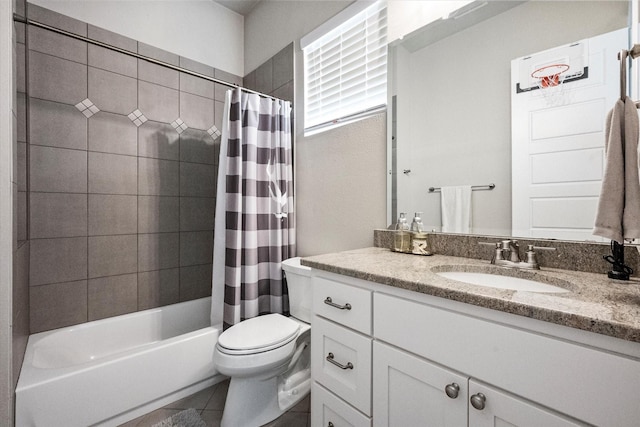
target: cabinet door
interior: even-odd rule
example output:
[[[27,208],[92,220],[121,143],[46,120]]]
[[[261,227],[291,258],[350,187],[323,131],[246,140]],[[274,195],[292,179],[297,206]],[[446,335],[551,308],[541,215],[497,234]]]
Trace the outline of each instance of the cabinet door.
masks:
[[[458,427],[467,425],[467,378],[417,357],[378,342],[373,343],[373,364],[374,400],[373,415],[374,427],[438,426],[447,427]],[[445,390],[449,386],[450,398]]]
[[[368,416],[371,414],[371,338],[358,333],[318,317],[314,316],[312,327],[311,364],[312,378]]]
[[[569,419],[549,411],[532,403],[497,390],[474,380],[469,380],[469,427],[476,427],[554,427],[583,426],[587,425]]]
[[[315,382],[312,384],[311,399],[311,427],[326,427],[330,426],[337,427],[371,427],[371,420],[320,385]]]

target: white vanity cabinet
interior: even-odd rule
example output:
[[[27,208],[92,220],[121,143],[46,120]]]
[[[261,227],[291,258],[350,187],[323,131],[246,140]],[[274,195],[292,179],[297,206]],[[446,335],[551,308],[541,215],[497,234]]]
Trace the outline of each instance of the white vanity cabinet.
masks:
[[[314,314],[312,326],[312,427],[371,426],[379,427],[430,426],[480,427],[489,426],[547,427],[591,425],[625,427],[637,426],[640,419],[640,348],[633,343],[548,323],[317,270],[314,280]]]
[[[372,401],[371,397],[372,389],[372,339],[371,335],[372,319],[372,291],[317,277],[314,279],[312,333],[311,346],[312,350],[311,361],[312,378],[314,382],[312,387],[312,426],[354,427],[371,426]]]

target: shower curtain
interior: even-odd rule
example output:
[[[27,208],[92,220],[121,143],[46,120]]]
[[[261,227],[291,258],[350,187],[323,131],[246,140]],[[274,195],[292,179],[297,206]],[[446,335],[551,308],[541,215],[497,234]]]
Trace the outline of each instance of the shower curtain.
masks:
[[[218,177],[214,237],[214,259],[212,285],[212,324],[218,324],[222,319],[224,330],[243,320],[263,314],[274,313],[288,314],[288,296],[281,268],[282,261],[295,255],[295,235],[293,203],[291,124],[291,107],[289,102],[262,97],[236,89],[227,92],[223,125]]]

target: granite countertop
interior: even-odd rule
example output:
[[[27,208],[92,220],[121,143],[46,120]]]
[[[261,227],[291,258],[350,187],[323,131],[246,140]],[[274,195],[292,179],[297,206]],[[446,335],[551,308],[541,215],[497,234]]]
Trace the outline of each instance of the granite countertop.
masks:
[[[493,266],[488,261],[440,255],[424,256],[397,253],[385,248],[367,248],[302,258],[302,264],[317,269],[470,304],[514,314],[640,343],[640,278],[632,277],[630,281],[611,280],[604,274],[589,273],[540,267],[539,271],[516,270]],[[480,271],[535,280],[568,289],[568,293],[539,293],[499,289],[468,284],[439,276],[434,271]]]

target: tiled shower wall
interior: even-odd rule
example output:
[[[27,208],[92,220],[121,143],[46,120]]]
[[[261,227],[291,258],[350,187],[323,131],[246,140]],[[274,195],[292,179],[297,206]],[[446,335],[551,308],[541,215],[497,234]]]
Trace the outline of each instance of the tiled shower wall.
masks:
[[[227,87],[31,26],[28,36],[28,76],[29,152],[30,328],[32,333],[211,295],[213,227],[219,141],[225,94]],[[30,4],[27,12],[31,19],[223,80],[241,84],[241,78],[139,42]]]
[[[285,100],[294,102],[294,54],[293,43],[291,43],[244,77],[244,87]]]

